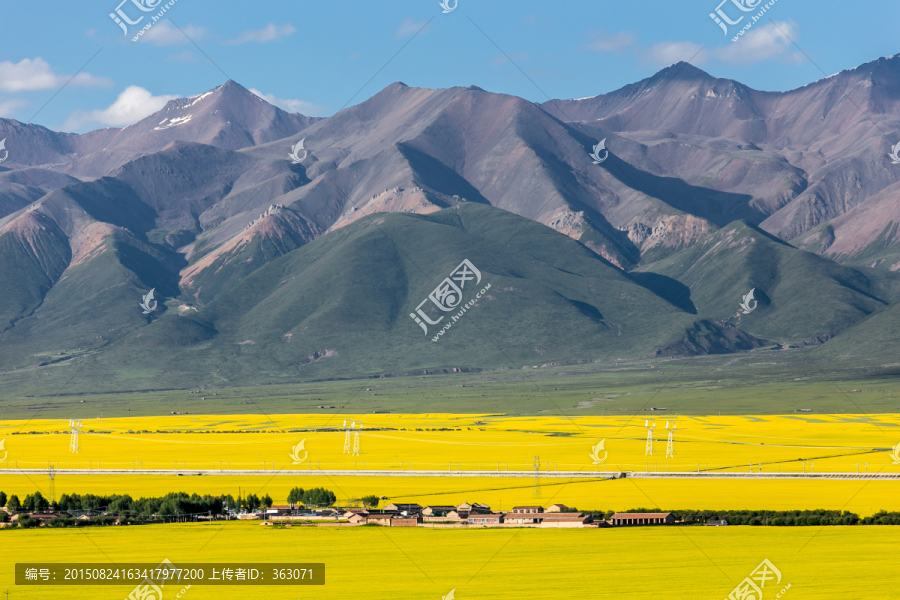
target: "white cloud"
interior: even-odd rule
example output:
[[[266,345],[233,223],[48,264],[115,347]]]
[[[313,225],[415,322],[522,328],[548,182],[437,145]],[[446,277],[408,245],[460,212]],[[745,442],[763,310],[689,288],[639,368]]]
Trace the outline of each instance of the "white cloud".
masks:
[[[270,103],[282,109],[292,113],[300,113],[307,116],[320,116],[329,109],[325,106],[319,105],[301,100],[291,99],[280,99],[271,94],[265,94],[254,88],[250,88],[249,91],[259,97]]]
[[[800,51],[792,52],[793,46],[792,40],[797,41],[800,37],[799,27],[793,22],[782,21],[769,23],[749,30],[735,42],[729,44],[714,51],[714,57],[723,62],[737,64],[751,64],[779,58],[792,62],[801,63],[806,59]]]
[[[207,32],[206,28],[198,26],[188,25],[183,28],[183,32],[166,20],[156,23],[139,38],[139,43],[150,43],[158,47],[182,45],[187,44],[192,40],[196,41],[202,39],[207,36]]]
[[[660,42],[643,51],[641,56],[642,62],[657,67],[664,67],[682,61],[696,65],[706,61],[709,52],[702,50],[702,46],[691,42]]]
[[[593,40],[584,46],[585,49],[604,52],[615,52],[619,53],[633,46],[636,38],[630,31],[620,31],[618,33],[606,36],[602,36]]]
[[[21,99],[13,99],[1,102],[0,103],[0,118],[10,118],[21,108],[28,105],[28,101]]]
[[[70,131],[80,130],[87,125],[96,125],[118,127],[130,125],[161,109],[168,101],[180,97],[172,95],[153,96],[151,92],[138,86],[130,86],[121,92],[115,101],[107,109],[88,111],[75,111],[63,125],[63,130]]]
[[[788,21],[779,21],[765,24],[759,23],[747,31],[735,42],[728,41],[724,46],[707,49],[690,41],[662,41],[647,48],[640,46],[631,32],[623,31],[610,35],[599,37],[584,45],[584,49],[603,52],[629,52],[638,57],[644,65],[655,67],[664,67],[681,61],[690,62],[695,65],[711,61],[718,61],[723,63],[747,65],[768,61],[790,62],[800,64],[806,60],[801,52],[793,50],[792,40],[797,41],[800,36],[800,29],[795,23]],[[732,34],[739,30],[733,29]]]
[[[415,34],[421,30],[427,25],[427,21],[416,21],[412,18],[408,18],[401,23],[398,29],[393,36],[395,39]]]
[[[41,58],[23,59],[18,63],[7,61],[0,62],[0,91],[14,92],[55,89],[64,85],[69,81],[70,76],[55,74],[51,66]],[[112,85],[111,81],[102,77],[97,77],[83,72],[76,75],[68,85],[102,87]]]
[[[270,22],[265,28],[257,30],[246,30],[242,32],[233,40],[228,40],[222,43],[228,45],[241,44],[249,42],[268,42],[277,40],[280,38],[288,36],[296,32],[295,27],[289,23],[284,25],[278,26]]]

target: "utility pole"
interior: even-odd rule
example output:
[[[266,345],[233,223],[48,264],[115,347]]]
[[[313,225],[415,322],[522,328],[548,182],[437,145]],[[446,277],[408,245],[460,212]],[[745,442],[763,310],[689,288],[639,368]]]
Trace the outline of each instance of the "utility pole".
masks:
[[[49,484],[50,504],[55,506],[55,472],[53,466],[49,466],[48,468]]]
[[[671,430],[668,420],[666,423],[666,428],[668,432],[668,438],[666,454],[667,459],[670,457],[674,458],[674,432],[677,427],[675,423],[672,423]]]
[[[533,498],[542,498],[542,494],[540,481],[539,477],[540,467],[540,460],[539,456],[535,456],[533,464],[534,470],[534,481]]]
[[[357,429],[354,436],[354,443],[352,455],[360,456],[360,441],[359,432],[362,428],[362,424],[357,422]]]
[[[645,456],[652,456],[653,453],[652,448],[652,432],[655,427],[655,422],[649,420],[645,420],[645,427],[647,430],[647,438],[645,448]]]

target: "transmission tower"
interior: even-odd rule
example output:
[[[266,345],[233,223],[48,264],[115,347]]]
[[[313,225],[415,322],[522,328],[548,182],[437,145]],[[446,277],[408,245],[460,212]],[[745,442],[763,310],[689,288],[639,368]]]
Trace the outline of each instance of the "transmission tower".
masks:
[[[539,456],[535,456],[533,465],[535,474],[534,477],[534,483],[533,498],[542,498],[542,494],[540,481],[539,477],[540,467],[540,460]]]
[[[55,506],[55,470],[53,466],[49,466],[48,469],[49,482],[49,486],[50,504]]]
[[[670,424],[667,420],[666,424],[666,428],[668,432],[668,438],[666,454],[666,458],[673,457],[674,459],[674,432],[678,426],[673,422],[671,425],[671,430],[670,428]]]
[[[645,420],[645,428],[647,428],[647,439],[645,449],[645,456],[650,455],[651,457],[653,453],[652,446],[652,432],[655,427],[655,422],[650,420]]]
[[[347,428],[346,420],[344,420],[343,427],[345,429],[345,433],[344,448],[342,454],[351,454],[350,441],[350,435],[351,437],[350,429]],[[351,429],[352,427],[352,421],[351,423]]]
[[[71,430],[70,445],[70,453],[78,453],[79,449],[79,433],[82,427],[82,424],[80,420],[70,420],[69,425]]]
[[[357,422],[357,429],[354,435],[354,443],[353,448],[352,455],[356,456],[360,455],[360,436],[359,432],[362,428],[362,424]]]

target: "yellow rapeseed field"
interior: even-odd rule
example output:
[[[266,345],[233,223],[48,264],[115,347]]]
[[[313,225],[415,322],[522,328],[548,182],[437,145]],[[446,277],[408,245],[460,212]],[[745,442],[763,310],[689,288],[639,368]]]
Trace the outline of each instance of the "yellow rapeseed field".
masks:
[[[864,480],[691,480],[627,479],[612,481],[541,479],[542,499],[534,500],[532,478],[430,478],[290,476],[226,476],[192,477],[126,475],[56,476],[56,493],[130,494],[134,497],[162,495],[169,492],[208,494],[269,494],[277,504],[286,504],[289,489],[295,486],[306,488],[321,486],[333,490],[340,504],[370,494],[389,497],[390,501],[455,506],[465,501],[485,503],[497,510],[509,510],[515,505],[540,503],[545,506],[558,502],[585,510],[625,510],[641,507],[666,509],[725,509],[792,510],[814,509],[847,510],[866,517],[880,510],[900,511],[899,482]],[[0,490],[20,496],[39,490],[48,497],[48,480],[46,476],[0,475]]]
[[[479,415],[278,415],[272,418],[255,415],[221,416],[166,416],[85,420],[78,454],[70,453],[67,420],[8,421],[0,423],[0,436],[9,455],[0,468],[44,468],[51,463],[59,468],[230,469],[351,469],[408,470],[533,470],[534,457],[539,456],[543,470],[575,470],[746,471],[761,469],[774,472],[865,472],[900,472],[887,450],[900,442],[900,415],[657,417],[652,456],[647,456],[644,417],[518,417]],[[311,430],[342,427],[344,421],[361,420],[365,428],[360,434],[361,456],[344,455],[344,432]],[[306,460],[298,467],[292,466],[291,448],[305,439]],[[606,462],[596,467],[590,456],[591,447],[605,440]],[[666,459],[667,421],[674,428],[675,457]],[[49,435],[27,432],[62,432]]]
[[[124,562],[159,562],[166,558],[177,565],[192,562],[325,562],[325,586],[241,587],[196,585],[183,592],[179,600],[267,598],[276,599],[440,599],[453,590],[457,600],[599,598],[646,600],[650,598],[724,598],[766,558],[781,572],[781,582],[768,581],[765,598],[795,599],[814,600],[851,598],[884,599],[896,597],[896,548],[900,540],[900,527],[654,527],[618,529],[544,530],[431,530],[370,527],[340,528],[275,528],[232,522],[96,528],[81,530],[29,530],[0,532],[4,553],[19,562],[33,561]],[[134,585],[27,588],[14,586],[11,568],[0,573],[0,591],[9,588],[10,598],[48,599],[66,597],[125,599]],[[174,598],[182,589],[167,590],[167,598]]]
[[[69,452],[70,437],[66,432],[68,423],[62,420],[6,421],[0,425],[0,439],[5,439],[6,461],[0,464],[0,490],[21,495],[37,490],[48,493],[47,477],[4,472],[19,466],[98,469],[96,476],[57,475],[57,496],[62,493],[127,493],[137,497],[173,492],[270,494],[276,503],[284,503],[291,486],[333,488],[340,501],[368,494],[423,503],[485,502],[498,509],[533,500],[533,460],[539,456],[542,471],[595,471],[599,480],[541,478],[543,502],[557,501],[587,509],[621,510],[640,506],[673,509],[845,509],[867,515],[880,510],[900,510],[897,481],[822,480],[602,480],[605,474],[619,470],[700,471],[827,472],[900,472],[886,449],[900,443],[899,415],[854,416],[844,415],[658,417],[653,435],[653,456],[645,456],[646,434],[643,417],[515,417],[491,415],[353,415],[201,416],[183,415],[85,420],[77,455]],[[417,471],[526,471],[528,476],[519,478],[344,477],[315,474],[318,469]],[[222,469],[223,476],[100,475],[107,469]],[[362,421],[359,458],[343,453],[345,433],[313,429],[342,428],[345,421]],[[675,458],[666,459],[666,421],[674,427]],[[603,463],[594,466],[590,450],[604,439]],[[290,452],[303,440],[302,463],[294,465]],[[260,475],[224,475],[234,469],[259,470]],[[292,468],[307,472],[300,477],[276,474]]]

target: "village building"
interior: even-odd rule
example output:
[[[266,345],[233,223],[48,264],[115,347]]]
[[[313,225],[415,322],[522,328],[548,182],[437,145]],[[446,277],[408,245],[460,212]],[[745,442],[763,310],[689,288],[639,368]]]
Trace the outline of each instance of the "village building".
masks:
[[[505,520],[506,523],[525,524],[537,524],[541,522],[543,516],[544,510],[542,506],[515,506],[511,513],[507,513]]]
[[[386,526],[390,526],[391,520],[397,516],[393,513],[379,513],[377,514],[369,514],[365,519],[365,524],[376,524]]]
[[[573,512],[573,509],[563,504],[553,504],[546,509],[546,512],[551,513],[558,513]]]
[[[391,510],[401,512],[405,511],[410,514],[415,513],[420,513],[423,507],[420,505],[415,503],[403,504],[397,504],[393,503],[385,506],[385,510]]]
[[[275,505],[268,507],[265,511],[267,515],[282,515],[291,514],[294,509],[289,505]]]
[[[610,519],[610,524],[615,526],[652,525],[670,525],[675,523],[675,520],[671,513],[615,513]]]
[[[491,508],[487,505],[478,503],[471,504],[464,502],[456,507],[457,511],[474,512],[480,512],[484,513],[491,512]]]
[[[593,523],[593,516],[579,512],[568,512],[548,513],[543,515],[541,522],[541,527],[583,527],[589,524]]]
[[[425,517],[442,517],[446,515],[452,511],[456,511],[456,507],[450,506],[434,505],[436,506],[427,506],[422,509],[421,514]]]
[[[479,513],[471,513],[467,521],[471,525],[498,525],[504,522],[504,513]]]
[[[528,514],[543,513],[545,509],[541,506],[518,506],[513,507],[512,514]]]
[[[469,514],[467,511],[454,510],[447,513],[442,519],[443,520],[453,522],[459,522],[464,521],[468,518]]]
[[[61,513],[57,512],[51,513],[30,513],[31,517],[41,522],[42,523],[61,516]]]

